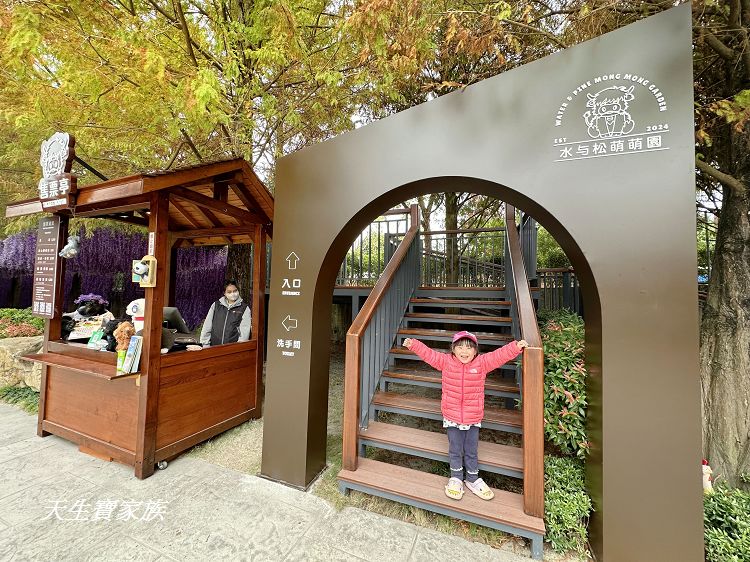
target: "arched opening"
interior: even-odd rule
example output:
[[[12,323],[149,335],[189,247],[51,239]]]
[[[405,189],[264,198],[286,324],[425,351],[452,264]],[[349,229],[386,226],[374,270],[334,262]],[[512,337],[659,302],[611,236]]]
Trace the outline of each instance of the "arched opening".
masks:
[[[426,178],[394,189],[373,201],[348,222],[335,238],[326,255],[317,280],[315,294],[316,312],[313,318],[313,335],[321,340],[321,345],[313,346],[311,385],[320,390],[316,408],[327,408],[330,388],[329,371],[330,360],[328,340],[330,332],[330,312],[317,307],[326,303],[330,304],[339,267],[353,241],[374,219],[401,202],[419,195],[450,191],[472,192],[514,203],[522,209],[531,213],[547,230],[553,234],[569,257],[581,281],[582,294],[586,302],[587,318],[586,326],[587,364],[590,373],[588,390],[591,409],[589,433],[594,442],[591,453],[595,456],[601,454],[601,433],[594,423],[602,418],[593,412],[601,403],[601,390],[597,380],[601,374],[600,355],[591,351],[600,349],[601,336],[598,293],[585,257],[568,230],[544,209],[518,192],[500,184],[475,178],[459,177]],[[595,486],[600,480],[599,475],[592,473],[589,478],[590,485]],[[322,345],[323,338],[327,339],[326,345]],[[336,447],[329,442],[329,447]]]

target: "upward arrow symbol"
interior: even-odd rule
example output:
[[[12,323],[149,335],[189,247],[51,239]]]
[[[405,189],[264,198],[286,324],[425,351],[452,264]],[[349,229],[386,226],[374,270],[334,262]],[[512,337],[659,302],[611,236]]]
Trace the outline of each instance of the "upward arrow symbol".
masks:
[[[296,269],[297,262],[301,259],[299,257],[293,250],[288,256],[286,259],[287,260],[289,269],[292,270]]]

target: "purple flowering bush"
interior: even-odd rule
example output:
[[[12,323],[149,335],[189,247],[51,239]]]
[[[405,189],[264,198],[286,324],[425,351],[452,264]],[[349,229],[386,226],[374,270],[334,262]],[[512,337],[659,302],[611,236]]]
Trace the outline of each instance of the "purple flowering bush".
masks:
[[[74,301],[75,304],[79,304],[91,301],[105,306],[109,304],[109,302],[101,296],[97,294],[89,293],[90,294],[81,295],[76,299]]]
[[[122,316],[126,305],[133,300],[144,297],[145,291],[136,283],[131,282],[130,272],[133,259],[141,258],[147,251],[147,239],[145,234],[121,231],[102,227],[90,230],[84,225],[78,233],[81,238],[80,252],[75,258],[65,260],[64,295],[64,310],[71,311],[80,303],[90,299],[103,304],[116,316]],[[178,249],[175,303],[189,327],[193,329],[203,321],[212,302],[220,297],[226,269],[227,247],[192,247]],[[36,231],[31,231],[12,236],[0,241],[0,306],[29,307],[31,303],[36,237]]]
[[[180,248],[177,253],[175,306],[179,309],[183,318],[190,329],[194,329],[202,323],[212,303],[222,295],[223,284],[226,270],[227,254],[227,247],[196,246],[198,247]]]

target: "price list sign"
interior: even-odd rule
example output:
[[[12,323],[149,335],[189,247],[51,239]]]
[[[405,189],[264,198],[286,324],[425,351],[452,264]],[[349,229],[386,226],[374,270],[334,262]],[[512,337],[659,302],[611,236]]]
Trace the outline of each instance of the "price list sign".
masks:
[[[53,318],[55,309],[55,285],[57,262],[58,241],[60,229],[60,216],[53,215],[40,220],[37,239],[34,272],[32,311],[34,315],[47,318]]]

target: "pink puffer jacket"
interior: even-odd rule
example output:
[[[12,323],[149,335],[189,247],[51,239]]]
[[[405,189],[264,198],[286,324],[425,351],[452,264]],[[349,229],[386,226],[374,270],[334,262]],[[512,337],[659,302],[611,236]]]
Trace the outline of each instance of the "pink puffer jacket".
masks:
[[[419,340],[413,339],[411,350],[432,367],[442,372],[442,391],[441,410],[445,419],[461,424],[472,424],[480,422],[484,415],[484,390],[486,374],[520,355],[522,351],[514,341],[489,353],[477,355],[469,364],[462,364],[452,353],[442,353],[431,349]]]

